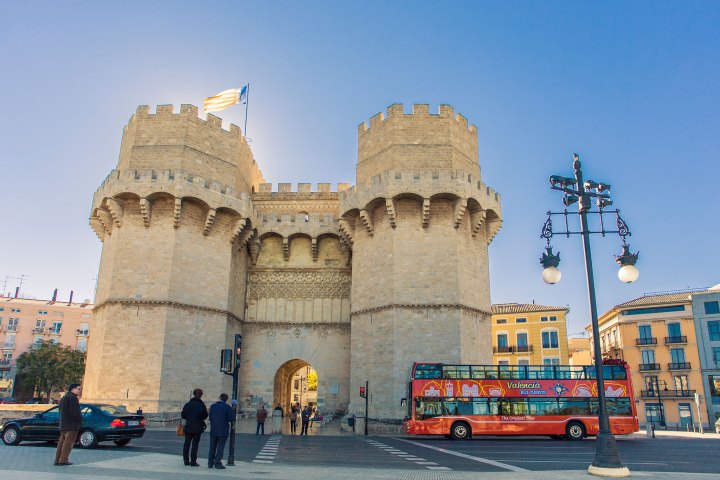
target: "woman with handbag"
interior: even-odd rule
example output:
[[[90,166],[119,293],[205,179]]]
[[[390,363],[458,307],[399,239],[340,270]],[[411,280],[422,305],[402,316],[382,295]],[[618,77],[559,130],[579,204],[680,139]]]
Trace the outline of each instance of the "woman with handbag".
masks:
[[[204,403],[201,399],[203,391],[198,388],[193,391],[193,397],[184,405],[181,416],[185,421],[184,428],[182,424],[178,426],[178,435],[180,435],[180,430],[183,429],[185,440],[183,448],[183,458],[185,466],[200,466],[197,462],[197,454],[200,438],[206,427],[206,424],[204,420],[208,418],[208,412]]]

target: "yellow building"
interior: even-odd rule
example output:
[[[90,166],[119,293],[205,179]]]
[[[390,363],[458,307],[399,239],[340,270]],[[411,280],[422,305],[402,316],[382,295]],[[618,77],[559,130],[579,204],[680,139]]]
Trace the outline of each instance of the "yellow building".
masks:
[[[699,414],[695,399],[695,393],[702,393],[702,379],[693,316],[690,292],[647,295],[615,306],[599,318],[600,343],[603,357],[623,360],[630,365],[640,424],[644,426],[649,421],[662,426],[663,422],[669,427],[687,428],[698,424],[698,414],[704,426],[708,424],[707,411],[702,407]],[[589,324],[585,329],[592,333]]]
[[[549,306],[533,304],[494,304],[492,311],[493,363],[501,365],[545,365],[568,364],[568,346],[566,316],[569,309],[565,307]]]
[[[591,338],[585,337],[580,337],[576,338],[568,338],[569,348],[569,365],[590,365],[594,363],[592,360]]]

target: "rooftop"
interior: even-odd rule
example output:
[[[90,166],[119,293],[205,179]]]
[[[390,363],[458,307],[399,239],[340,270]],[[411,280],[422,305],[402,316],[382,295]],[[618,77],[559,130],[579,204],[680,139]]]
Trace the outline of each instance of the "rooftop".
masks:
[[[11,303],[23,305],[46,306],[51,305],[57,307],[68,307],[85,308],[91,311],[94,306],[88,299],[82,302],[75,302],[69,303],[63,300],[57,300],[54,302],[50,300],[30,299],[24,298],[6,297],[0,296],[0,306],[6,303]]]
[[[518,314],[535,312],[556,311],[569,311],[569,307],[565,306],[551,306],[535,304],[526,304],[509,303],[505,304],[492,304],[492,314]]]

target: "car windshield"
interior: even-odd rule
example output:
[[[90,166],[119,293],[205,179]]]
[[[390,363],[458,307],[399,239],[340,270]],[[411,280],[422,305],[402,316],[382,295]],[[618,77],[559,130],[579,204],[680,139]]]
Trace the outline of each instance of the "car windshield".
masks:
[[[123,415],[129,413],[124,406],[101,405],[97,407],[104,413],[110,415]]]

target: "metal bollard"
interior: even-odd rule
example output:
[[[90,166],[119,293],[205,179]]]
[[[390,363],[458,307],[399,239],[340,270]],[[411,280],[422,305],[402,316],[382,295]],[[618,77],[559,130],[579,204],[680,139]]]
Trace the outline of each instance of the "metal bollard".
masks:
[[[652,437],[653,439],[656,438],[655,435],[655,427],[654,423],[652,424],[651,425]]]

